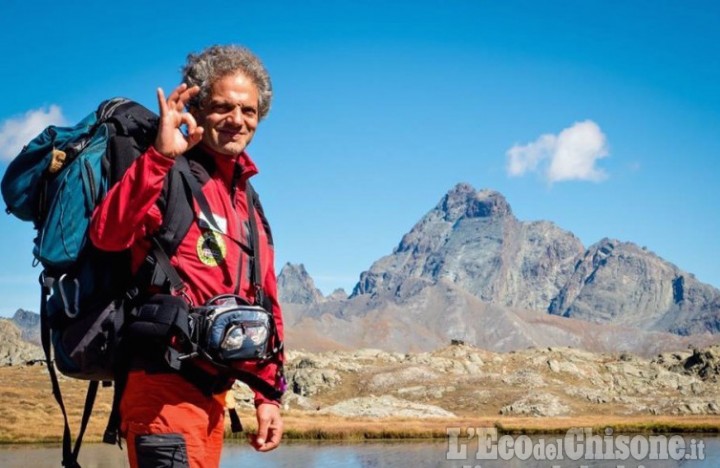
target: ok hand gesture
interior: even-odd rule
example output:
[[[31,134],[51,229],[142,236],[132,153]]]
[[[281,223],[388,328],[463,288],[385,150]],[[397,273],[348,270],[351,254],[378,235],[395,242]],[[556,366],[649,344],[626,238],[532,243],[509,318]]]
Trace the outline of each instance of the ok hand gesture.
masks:
[[[162,89],[158,88],[157,93],[160,115],[158,133],[154,145],[156,150],[167,157],[175,158],[190,149],[202,139],[203,128],[198,126],[194,117],[184,109],[190,99],[198,93],[200,89],[196,86],[189,88],[183,83],[174,90],[166,100]],[[181,127],[184,123],[187,128],[187,134],[182,133]]]

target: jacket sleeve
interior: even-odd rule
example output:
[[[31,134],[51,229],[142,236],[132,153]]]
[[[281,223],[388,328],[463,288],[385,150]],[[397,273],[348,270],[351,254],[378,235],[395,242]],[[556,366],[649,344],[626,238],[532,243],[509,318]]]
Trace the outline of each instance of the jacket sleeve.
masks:
[[[101,250],[112,251],[119,251],[130,247],[137,239],[145,236],[148,229],[157,228],[161,222],[162,216],[155,203],[161,194],[165,177],[174,163],[174,159],[166,157],[151,147],[132,163],[120,181],[110,189],[107,195],[95,209],[91,222],[89,236],[94,245]]]
[[[277,285],[277,280],[274,268],[274,253],[272,248],[269,249],[270,254],[268,259],[269,265],[265,278],[263,280],[263,288],[266,295],[272,305],[272,312],[280,341],[284,343],[284,327],[281,308],[278,300]],[[277,360],[272,362],[260,370],[257,375],[277,389],[284,392],[286,384],[283,372],[284,354],[284,346],[279,355]],[[263,403],[270,403],[279,405],[280,401],[272,400],[255,389],[254,403],[256,407]],[[275,342],[275,346],[280,345]]]

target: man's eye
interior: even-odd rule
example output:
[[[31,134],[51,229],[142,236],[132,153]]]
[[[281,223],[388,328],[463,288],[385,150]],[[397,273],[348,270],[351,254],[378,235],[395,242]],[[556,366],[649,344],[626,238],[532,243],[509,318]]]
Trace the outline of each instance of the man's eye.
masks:
[[[218,113],[223,114],[228,113],[233,111],[235,106],[228,104],[216,104],[212,106],[211,107],[211,111],[214,113]]]
[[[253,116],[257,114],[257,110],[255,108],[251,107],[243,107],[242,112],[247,115]]]

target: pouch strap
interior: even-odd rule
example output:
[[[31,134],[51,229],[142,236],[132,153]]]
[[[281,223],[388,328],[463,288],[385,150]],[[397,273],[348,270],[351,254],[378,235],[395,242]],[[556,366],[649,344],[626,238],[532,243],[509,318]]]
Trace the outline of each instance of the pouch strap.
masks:
[[[189,362],[184,362],[180,372],[180,374],[192,383],[206,395],[208,396],[226,391],[231,388],[234,380],[239,380],[246,384],[254,390],[258,390],[266,397],[273,400],[279,401],[284,393],[256,375],[251,373],[224,366],[217,366],[218,371],[218,375],[213,375]]]

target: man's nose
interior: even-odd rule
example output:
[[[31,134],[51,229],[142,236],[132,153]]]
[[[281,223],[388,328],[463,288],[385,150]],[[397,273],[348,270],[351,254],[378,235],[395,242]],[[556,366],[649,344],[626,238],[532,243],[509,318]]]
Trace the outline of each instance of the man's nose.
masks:
[[[235,106],[228,114],[226,118],[229,122],[235,125],[241,126],[244,122],[244,118],[241,106]]]

